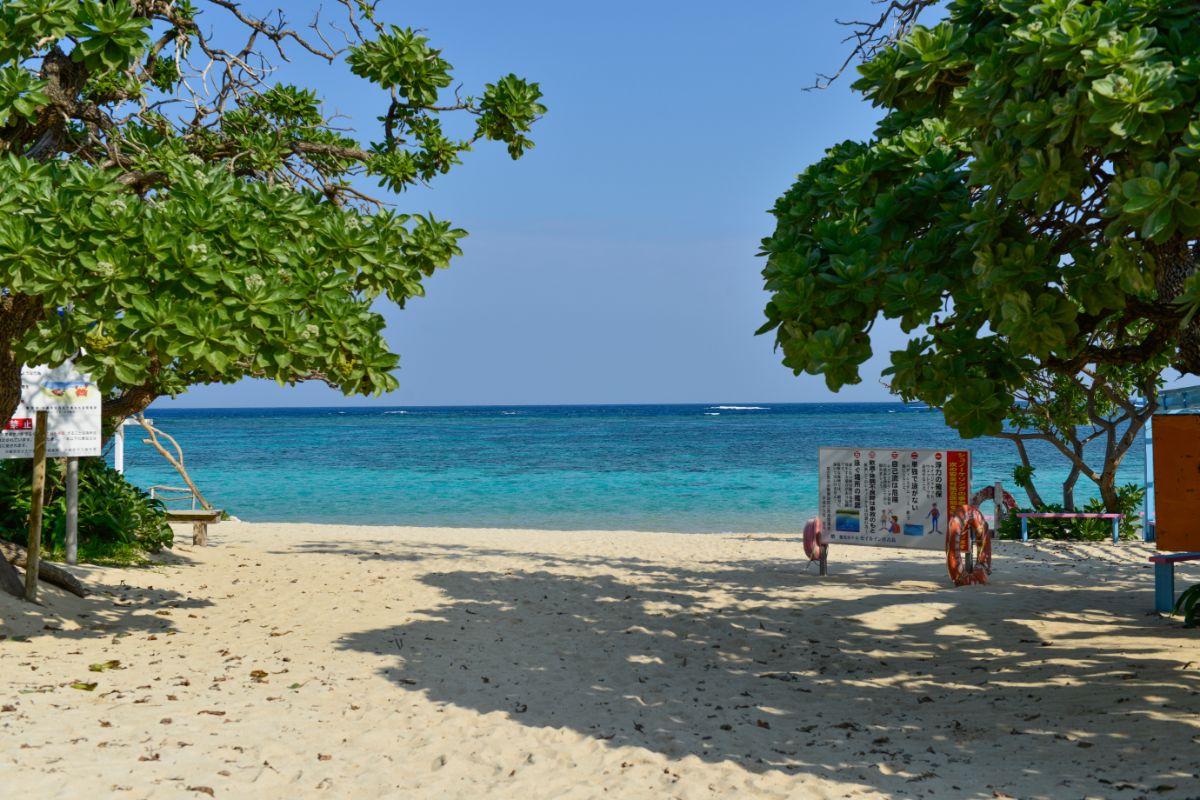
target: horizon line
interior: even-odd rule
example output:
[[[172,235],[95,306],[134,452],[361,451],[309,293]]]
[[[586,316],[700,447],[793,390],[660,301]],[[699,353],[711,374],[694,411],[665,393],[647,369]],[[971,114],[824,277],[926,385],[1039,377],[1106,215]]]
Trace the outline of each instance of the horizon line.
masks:
[[[569,408],[675,406],[693,406],[709,408],[725,407],[730,408],[736,406],[749,410],[756,406],[766,411],[771,406],[827,405],[911,405],[904,400],[890,400],[779,401],[657,402],[597,403],[457,403],[423,404],[371,405],[366,404],[346,405],[285,405],[279,406],[257,405],[231,406],[195,406],[173,409],[166,407],[156,409],[161,411],[178,410],[329,410],[365,410],[398,408],[409,409],[456,408]],[[936,410],[922,403],[923,409]]]

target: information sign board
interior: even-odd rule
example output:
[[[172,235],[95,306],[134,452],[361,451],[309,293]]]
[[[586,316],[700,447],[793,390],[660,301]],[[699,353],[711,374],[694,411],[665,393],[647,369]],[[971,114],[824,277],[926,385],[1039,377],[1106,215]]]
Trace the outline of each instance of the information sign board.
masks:
[[[823,540],[829,543],[943,549],[946,526],[950,513],[970,500],[970,451],[950,450],[883,448],[823,448],[819,450],[819,508]]]
[[[22,368],[21,400],[13,416],[0,432],[0,459],[33,457],[36,410],[47,410],[47,430],[46,453],[48,458],[98,456],[101,452],[101,396],[97,386],[85,375],[76,371],[71,362],[53,368],[43,366]]]

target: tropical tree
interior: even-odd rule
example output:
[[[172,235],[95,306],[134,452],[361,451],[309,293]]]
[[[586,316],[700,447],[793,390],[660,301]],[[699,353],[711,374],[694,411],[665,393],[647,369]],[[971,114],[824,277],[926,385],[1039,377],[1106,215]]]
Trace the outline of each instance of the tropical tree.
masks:
[[[771,295],[762,332],[773,331],[786,367],[824,376],[831,389],[860,381],[859,366],[871,356],[870,330],[879,317],[896,319],[911,337],[906,348],[892,353],[888,376],[893,391],[943,409],[948,422],[966,436],[1002,433],[1010,411],[1047,386],[1109,399],[1118,419],[1121,407],[1104,387],[1141,386],[1139,366],[1169,362],[1184,373],[1200,373],[1200,279],[1196,276],[1200,239],[1200,18],[1192,4],[1125,0],[953,0],[942,22],[925,29],[914,18],[929,2],[891,2],[901,35],[859,39],[860,51],[871,56],[854,87],[886,112],[871,141],[839,143],[803,173],[773,208],[778,227],[763,243],[765,285]],[[1093,393],[1091,376],[1104,376]]]
[[[105,415],[121,418],[144,409],[156,396],[179,393],[191,385],[261,377],[285,383],[320,379],[350,395],[394,389],[397,360],[382,335],[383,319],[372,307],[382,297],[398,304],[423,293],[422,280],[459,253],[463,230],[427,215],[400,213],[369,193],[372,181],[393,194],[447,173],[478,140],[500,141],[515,160],[533,145],[527,134],[544,110],[538,85],[508,74],[471,97],[452,92],[452,67],[423,34],[382,22],[367,0],[335,0],[343,21],[294,29],[281,11],[258,17],[233,0],[6,0],[0,4],[0,267],[0,424],[12,417],[23,363],[59,363],[70,357],[96,378],[107,397]],[[378,128],[366,144],[338,125],[311,89],[289,84],[274,63],[294,57],[340,65],[379,92]],[[448,114],[465,118],[456,137],[442,123]]]
[[[1105,508],[1111,511],[1120,511],[1121,501],[1117,483],[1118,469],[1157,407],[1157,398],[1162,382],[1162,362],[1134,367],[1115,367],[1107,365],[1084,369],[1078,374],[1066,374],[1045,370],[1029,375],[1025,386],[1015,392],[1015,401],[1007,416],[1005,429],[994,435],[1013,441],[1021,463],[1013,473],[1017,481],[1026,491],[1033,508],[1042,508],[1045,504],[1036,486],[1035,471],[1027,446],[1029,442],[1039,441],[1051,444],[1070,464],[1071,468],[1062,485],[1062,506],[1065,511],[1075,511],[1075,488],[1081,476],[1094,483]],[[1100,453],[1099,467],[1095,461],[1096,447]]]

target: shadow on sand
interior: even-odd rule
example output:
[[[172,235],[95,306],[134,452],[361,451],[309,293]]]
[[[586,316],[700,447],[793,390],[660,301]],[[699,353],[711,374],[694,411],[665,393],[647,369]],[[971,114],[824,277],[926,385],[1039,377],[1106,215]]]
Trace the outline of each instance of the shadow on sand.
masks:
[[[41,636],[53,636],[59,639],[89,639],[131,635],[135,633],[161,633],[174,628],[167,614],[173,609],[196,609],[214,605],[209,600],[189,597],[168,587],[171,582],[170,575],[163,574],[160,581],[148,581],[145,587],[129,584],[122,580],[115,583],[105,577],[110,574],[106,569],[84,564],[69,570],[83,582],[89,593],[84,599],[42,582],[39,586],[39,602],[35,604],[0,593],[0,632],[8,639],[32,641]],[[163,567],[190,567],[195,563],[187,556],[165,550],[154,557],[154,563],[142,566],[122,567],[123,572],[152,572]],[[63,627],[67,619],[73,620],[79,627]]]
[[[748,770],[811,774],[908,796],[931,793],[920,784],[936,777],[968,795],[1056,786],[1055,794],[1121,796],[1153,791],[1165,797],[1194,785],[1197,725],[1184,714],[1199,707],[1200,669],[1163,655],[1164,648],[1194,653],[1194,637],[1175,623],[1144,612],[1150,598],[1135,566],[1118,560],[1114,581],[1084,589],[1056,585],[1055,574],[1073,569],[1070,557],[1043,566],[1045,580],[948,589],[939,561],[905,563],[912,579],[897,580],[894,566],[884,575],[869,562],[822,580],[796,562],[751,559],[690,570],[639,559],[562,558],[536,553],[380,541],[353,548],[315,543],[300,549],[380,561],[404,561],[515,558],[537,566],[525,572],[470,569],[427,573],[419,579],[440,591],[445,601],[407,623],[351,635],[342,647],[397,656],[385,674],[409,691],[485,713],[501,711],[529,727],[564,727],[617,744],[644,747],[671,757],[738,762]],[[1069,623],[1051,642],[1038,631],[1050,620]]]

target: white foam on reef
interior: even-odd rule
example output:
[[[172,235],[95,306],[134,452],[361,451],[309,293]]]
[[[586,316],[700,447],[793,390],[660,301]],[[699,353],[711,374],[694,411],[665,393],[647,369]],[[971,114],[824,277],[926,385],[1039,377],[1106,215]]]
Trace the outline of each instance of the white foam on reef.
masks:
[[[503,415],[515,415],[519,413],[520,412],[514,411],[501,411],[500,413]]]
[[[721,414],[718,412],[705,412],[705,415],[714,416],[718,416]]]
[[[405,410],[392,410],[383,412],[384,415],[404,414],[408,414],[409,412]]]
[[[715,406],[710,408],[721,410],[769,410],[769,407],[745,406],[726,406]]]

